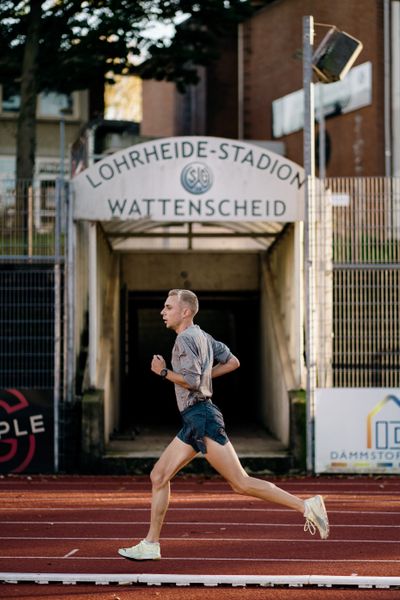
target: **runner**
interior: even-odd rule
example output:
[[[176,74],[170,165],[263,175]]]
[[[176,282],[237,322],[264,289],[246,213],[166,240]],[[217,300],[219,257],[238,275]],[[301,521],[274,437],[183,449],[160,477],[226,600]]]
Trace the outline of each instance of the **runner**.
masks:
[[[329,534],[329,524],[323,498],[319,495],[303,500],[281,489],[270,482],[249,476],[243,468],[235,451],[226,434],[223,416],[212,400],[212,379],[233,371],[240,366],[239,361],[224,343],[217,341],[192,321],[199,310],[198,297],[190,290],[174,289],[169,292],[161,313],[166,327],[176,332],[177,336],[172,352],[172,369],[168,369],[162,356],[154,355],[151,364],[151,371],[174,384],[178,408],[183,419],[183,427],[164,451],[151,472],[152,496],[150,526],[146,537],[134,546],[119,549],[118,553],[125,558],[133,560],[157,560],[161,558],[160,535],[170,497],[170,480],[200,452],[210,464],[230,485],[234,491],[240,494],[251,496],[291,508],[305,516],[304,530],[314,535],[317,528],[322,539],[327,539]]]

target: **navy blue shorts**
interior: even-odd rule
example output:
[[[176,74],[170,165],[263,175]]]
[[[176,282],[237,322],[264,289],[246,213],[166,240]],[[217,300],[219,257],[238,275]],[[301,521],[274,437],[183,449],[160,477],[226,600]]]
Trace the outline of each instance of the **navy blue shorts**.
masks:
[[[205,400],[198,403],[188,408],[181,413],[183,421],[183,426],[177,435],[180,440],[192,446],[198,452],[205,454],[207,452],[204,440],[204,436],[210,438],[224,446],[229,440],[225,430],[224,420],[222,414],[216,405],[209,400]]]

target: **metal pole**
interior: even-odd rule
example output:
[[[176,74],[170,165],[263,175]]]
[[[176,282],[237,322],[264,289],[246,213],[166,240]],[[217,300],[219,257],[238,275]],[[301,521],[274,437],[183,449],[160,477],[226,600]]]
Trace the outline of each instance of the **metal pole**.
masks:
[[[61,112],[60,119],[59,133],[60,175],[56,181],[56,199],[55,222],[55,255],[54,278],[54,468],[55,472],[59,472],[60,431],[61,378],[61,239],[62,223],[64,188],[64,166],[65,156],[64,152],[65,140],[65,127],[64,116]]]
[[[318,117],[319,125],[319,179],[325,179],[326,173],[326,154],[325,150],[326,146],[326,131],[324,109],[324,84],[319,83],[318,87],[319,93]]]
[[[313,297],[315,291],[314,278],[314,267],[313,254],[315,250],[313,242],[313,233],[315,181],[315,154],[314,121],[315,112],[314,101],[314,85],[312,81],[312,61],[314,34],[314,21],[312,16],[304,16],[303,21],[303,76],[304,98],[304,149],[305,189],[305,229],[304,233],[305,255],[305,334],[307,382],[306,386],[307,454],[307,468],[309,472],[313,471],[314,457],[314,393],[316,385],[316,372],[314,338],[314,312],[315,308]]]
[[[391,128],[393,137],[392,144],[392,152],[391,175],[395,177],[400,176],[400,2],[392,2],[391,7],[391,23],[392,27],[391,44],[392,67],[391,72],[391,80],[392,84],[391,89],[392,110],[391,115]],[[397,213],[396,220],[396,228],[399,227],[399,216]]]
[[[97,384],[97,358],[98,344],[97,299],[98,295],[97,286],[97,222],[89,222],[89,229],[88,265],[89,273],[88,289],[89,303],[89,384],[91,388],[95,388]]]
[[[391,19],[390,10],[390,4],[389,0],[384,0],[384,14],[383,12],[384,20],[384,132],[385,154],[385,175],[389,178],[392,174],[392,140],[391,135],[392,131],[391,124],[391,99],[390,88],[391,84],[390,69],[390,23]]]
[[[244,93],[244,68],[243,64],[244,58],[244,26],[240,23],[238,26],[238,132],[237,136],[240,141],[244,138]]]
[[[59,468],[60,428],[60,402],[61,380],[61,288],[60,257],[61,215],[62,181],[58,178],[56,182],[56,202],[55,225],[55,254],[54,277],[54,470],[57,474]]]
[[[67,344],[66,353],[67,359],[66,380],[66,400],[71,403],[74,399],[75,371],[75,354],[74,356],[75,346],[74,336],[75,328],[75,262],[75,225],[73,219],[73,200],[71,186],[69,186],[67,197],[67,271],[66,275],[67,289],[67,304],[66,308],[67,320]]]
[[[60,145],[60,178],[63,184],[64,182],[65,159],[65,122],[64,115],[61,111],[60,120],[60,141],[59,139]]]

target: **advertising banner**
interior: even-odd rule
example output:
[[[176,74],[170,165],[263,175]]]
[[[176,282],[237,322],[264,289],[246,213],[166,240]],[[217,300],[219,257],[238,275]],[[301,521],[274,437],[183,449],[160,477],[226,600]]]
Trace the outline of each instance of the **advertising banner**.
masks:
[[[6,389],[0,391],[0,473],[6,474],[15,473],[45,473],[52,472],[54,468],[54,435],[53,390]]]
[[[315,401],[315,472],[320,473],[400,473],[400,388],[328,388],[316,390]]]
[[[304,168],[281,156],[254,144],[224,138],[188,136],[184,137],[164,138],[135,145],[110,155],[84,170],[72,180],[74,195],[74,219],[107,221],[114,220],[146,220],[176,222],[213,221],[261,221],[292,222],[304,219]]]

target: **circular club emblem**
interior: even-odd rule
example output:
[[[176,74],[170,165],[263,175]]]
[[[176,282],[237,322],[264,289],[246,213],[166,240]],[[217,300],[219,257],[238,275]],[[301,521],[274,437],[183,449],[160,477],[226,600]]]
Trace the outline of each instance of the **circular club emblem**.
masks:
[[[23,393],[19,390],[13,389],[2,389],[0,393],[0,473],[39,472],[53,468],[53,433],[50,416],[52,419],[51,411],[52,391],[41,391],[27,390]]]
[[[20,425],[19,416],[29,411],[29,403],[25,396],[18,390],[2,390],[0,393],[0,415],[2,419],[7,417],[11,420],[0,420],[0,472],[22,472],[30,464],[35,453],[35,438],[33,434],[28,435],[28,431],[20,431]]]
[[[203,163],[199,162],[192,162],[185,166],[181,174],[181,182],[185,190],[193,194],[202,194],[208,191],[211,187],[213,183],[213,175],[209,167]]]

